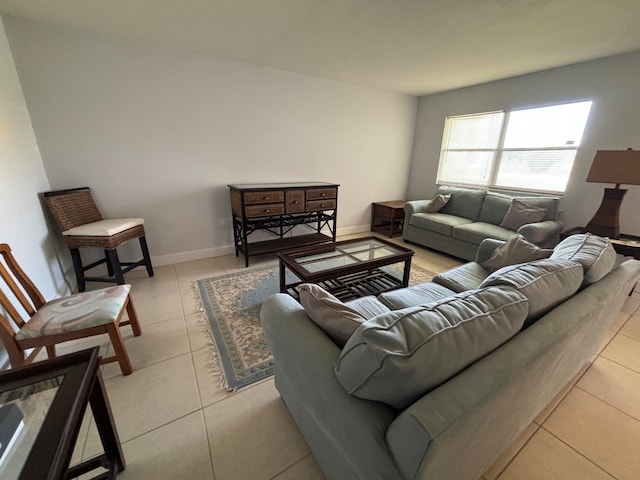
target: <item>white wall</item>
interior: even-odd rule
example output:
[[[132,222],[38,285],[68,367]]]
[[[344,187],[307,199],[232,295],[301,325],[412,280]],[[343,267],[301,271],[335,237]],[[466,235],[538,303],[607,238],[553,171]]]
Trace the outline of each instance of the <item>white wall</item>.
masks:
[[[232,236],[228,183],[299,181],[325,181],[339,183],[338,229],[343,233],[368,229],[370,202],[405,198],[418,99],[412,97],[333,81],[209,57],[6,17],[5,22],[49,181],[54,189],[90,185],[105,216],[144,216],[151,256],[160,264],[231,252]]]
[[[593,100],[590,116],[562,204],[564,226],[586,225],[599,206],[604,188],[613,186],[584,182],[597,149],[640,149],[640,52],[627,54],[495,82],[420,98],[408,193],[410,199],[430,198],[436,188],[435,182],[445,116],[534,106],[586,99]],[[622,185],[629,190],[622,205],[620,223],[622,233],[640,235],[640,186]]]
[[[68,254],[58,246],[54,238],[49,234],[38,193],[50,189],[36,141],[5,31],[0,21],[0,238],[0,243],[8,243],[18,261],[47,299],[53,298],[69,290],[63,279],[62,269],[69,269]],[[0,368],[6,367],[7,359],[3,346],[0,344]]]

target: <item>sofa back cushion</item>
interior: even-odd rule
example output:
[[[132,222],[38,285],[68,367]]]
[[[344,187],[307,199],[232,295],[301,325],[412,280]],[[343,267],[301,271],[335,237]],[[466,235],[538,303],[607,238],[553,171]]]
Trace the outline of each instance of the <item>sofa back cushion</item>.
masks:
[[[489,223],[495,225],[499,225],[502,221],[510,207],[512,199],[512,197],[494,192],[487,192],[480,211],[478,220],[482,222]]]
[[[569,236],[561,241],[555,248],[550,258],[572,260],[581,264],[584,270],[583,288],[601,279],[612,270],[616,260],[616,253],[608,238],[601,237],[588,233]]]
[[[440,209],[440,212],[477,221],[479,214],[486,192],[485,190],[469,189],[445,186],[441,186],[438,190],[438,194],[446,195],[451,194],[449,201]]]
[[[528,205],[546,209],[546,212],[542,220],[556,220],[558,213],[558,208],[559,198],[555,197],[544,197],[520,196],[514,197],[494,192],[487,192],[480,211],[478,221],[499,225],[503,220],[509,209],[514,198]]]
[[[529,310],[525,327],[554,307],[577,292],[583,280],[583,271],[581,265],[570,260],[554,259],[548,258],[531,262],[503,267],[490,275],[481,283],[480,288],[500,285],[512,287],[520,292],[529,300]]]
[[[491,287],[485,289],[465,292],[426,306],[411,307],[377,316],[361,325],[347,342],[334,369],[338,380],[349,393],[361,398],[383,402],[397,409],[405,408],[427,392],[491,351],[509,339],[521,329],[528,311],[528,302],[522,294],[509,287]]]

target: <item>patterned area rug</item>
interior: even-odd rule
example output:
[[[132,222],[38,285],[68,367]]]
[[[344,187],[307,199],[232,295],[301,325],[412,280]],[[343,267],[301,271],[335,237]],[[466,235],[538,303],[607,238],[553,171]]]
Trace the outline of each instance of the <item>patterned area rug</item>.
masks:
[[[259,316],[262,303],[265,299],[279,291],[278,265],[269,265],[235,272],[197,281],[197,286],[205,316],[205,320],[214,349],[214,365],[221,376],[222,384],[227,391],[234,391],[272,375],[273,371],[273,359],[265,339]],[[414,264],[411,268],[410,284],[413,285],[431,280],[435,274]]]

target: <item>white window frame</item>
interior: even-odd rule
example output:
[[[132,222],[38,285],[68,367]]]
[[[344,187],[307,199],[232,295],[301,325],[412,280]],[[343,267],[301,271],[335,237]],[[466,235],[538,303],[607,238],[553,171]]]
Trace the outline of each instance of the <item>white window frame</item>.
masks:
[[[528,107],[510,111],[502,110],[462,115],[449,116],[445,117],[445,123],[440,153],[436,183],[456,186],[467,187],[490,188],[496,190],[529,192],[547,194],[561,194],[566,191],[566,187],[562,190],[531,188],[527,188],[519,186],[496,185],[502,158],[504,152],[526,151],[557,151],[562,150],[575,151],[572,167],[575,163],[575,158],[582,141],[575,145],[540,147],[504,147],[510,116],[513,111],[532,110],[545,107],[574,104],[589,102],[594,103],[589,99],[583,99],[559,104]],[[453,120],[469,117],[487,116],[497,114],[503,114],[501,130],[496,148],[448,148],[449,139]],[[474,183],[446,180],[441,180],[444,165],[445,152],[493,152],[487,183]],[[583,129],[586,130],[588,115]]]

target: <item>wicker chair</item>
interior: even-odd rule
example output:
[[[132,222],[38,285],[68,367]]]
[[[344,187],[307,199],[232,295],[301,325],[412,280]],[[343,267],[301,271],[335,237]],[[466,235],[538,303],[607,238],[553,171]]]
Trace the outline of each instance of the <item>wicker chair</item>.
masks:
[[[104,219],[96,206],[88,186],[82,188],[45,192],[44,198],[64,237],[72,258],[79,292],[85,291],[85,281],[111,282],[124,285],[124,274],[139,266],[145,266],[150,277],[154,274],[145,237],[144,222],[143,218]],[[134,262],[120,262],[116,248],[129,240],[138,238],[143,256],[141,260]],[[104,249],[105,258],[83,266],[79,248],[84,247],[94,247]],[[106,262],[108,276],[86,276],[84,272],[97,266]]]
[[[15,368],[32,362],[44,346],[50,359],[56,356],[56,344],[102,334],[108,335],[115,352],[114,356],[102,359],[102,363],[118,362],[123,375],[132,373],[132,366],[120,332],[120,326],[131,325],[134,336],[141,336],[141,331],[134,305],[130,295],[130,285],[120,285],[77,294],[46,302],[41,293],[21,268],[12,254],[9,245],[0,243],[0,258],[5,261],[0,263],[0,276],[7,288],[0,288],[0,308],[7,316],[0,314],[0,336],[8,355],[11,366]],[[26,312],[29,318],[25,320],[20,312]],[[125,310],[128,315],[128,320],[122,320]]]

